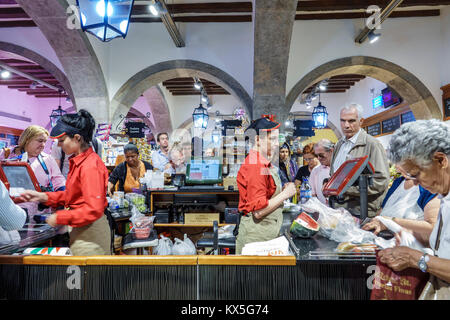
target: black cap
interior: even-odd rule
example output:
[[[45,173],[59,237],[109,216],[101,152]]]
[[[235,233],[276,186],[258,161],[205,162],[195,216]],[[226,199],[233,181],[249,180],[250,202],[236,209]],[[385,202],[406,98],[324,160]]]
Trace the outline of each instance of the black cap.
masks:
[[[260,131],[269,131],[277,129],[280,127],[280,123],[273,121],[272,121],[265,117],[261,118],[253,121],[245,131],[250,130],[248,129],[253,129],[255,130],[257,135],[259,135]]]
[[[80,129],[71,126],[67,124],[59,119],[56,124],[52,129],[50,133],[50,138],[57,139],[65,135],[66,134],[72,135],[77,134],[83,135]]]

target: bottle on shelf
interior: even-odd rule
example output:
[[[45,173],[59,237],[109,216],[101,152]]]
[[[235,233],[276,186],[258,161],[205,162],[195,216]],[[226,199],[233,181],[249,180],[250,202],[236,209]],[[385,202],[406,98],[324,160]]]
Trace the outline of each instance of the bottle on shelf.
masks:
[[[303,181],[300,188],[300,200],[301,204],[303,204],[307,202],[311,197],[312,196],[312,192],[311,187],[308,181],[308,178],[303,178]]]

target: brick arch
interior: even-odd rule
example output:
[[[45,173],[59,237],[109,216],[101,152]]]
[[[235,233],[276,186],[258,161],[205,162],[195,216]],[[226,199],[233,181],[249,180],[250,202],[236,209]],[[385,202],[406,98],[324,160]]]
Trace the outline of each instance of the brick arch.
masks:
[[[416,119],[426,119],[435,118],[440,119],[442,118],[440,107],[428,89],[418,78],[408,71],[400,66],[383,59],[365,56],[353,56],[339,59],[328,62],[316,68],[307,74],[299,81],[294,86],[290,91],[286,99],[286,108],[290,111],[297,97],[306,89],[312,85],[324,79],[339,75],[348,74],[359,74],[374,78],[382,82],[396,90],[409,105]]]
[[[63,0],[49,0],[41,1],[15,0],[22,8],[33,20],[47,39],[60,61],[70,85],[73,95],[72,101],[76,106],[77,110],[82,109],[88,110],[98,122],[107,122],[109,119],[109,99],[107,87],[103,73],[97,57],[85,33],[79,28],[68,28],[68,22],[70,19],[68,12],[69,5],[67,1]]]
[[[113,128],[120,118],[119,115],[127,112],[140,95],[150,88],[166,80],[179,77],[199,77],[217,83],[229,92],[237,97],[246,109],[250,117],[252,117],[252,100],[244,88],[232,77],[220,69],[211,65],[199,61],[191,60],[170,60],[153,65],[139,72],[130,78],[117,92],[111,102],[111,109]]]

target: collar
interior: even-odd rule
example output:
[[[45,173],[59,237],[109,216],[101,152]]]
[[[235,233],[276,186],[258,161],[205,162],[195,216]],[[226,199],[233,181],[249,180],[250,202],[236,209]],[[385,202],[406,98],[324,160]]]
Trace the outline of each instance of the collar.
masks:
[[[165,154],[162,150],[163,149],[158,149],[158,153],[163,156],[167,158],[168,158],[168,155]]]
[[[69,157],[71,158],[68,160],[76,166],[79,166],[90,154],[94,153],[94,151],[90,146],[85,152],[79,154],[79,155]]]
[[[358,138],[360,134],[362,129],[360,128],[358,132],[352,137],[349,139],[345,138],[344,142],[350,141],[351,142],[354,144],[356,144]]]

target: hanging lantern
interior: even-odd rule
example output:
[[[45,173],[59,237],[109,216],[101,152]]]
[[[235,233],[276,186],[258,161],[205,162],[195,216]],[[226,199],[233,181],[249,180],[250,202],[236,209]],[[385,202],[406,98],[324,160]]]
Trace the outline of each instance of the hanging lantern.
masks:
[[[326,128],[328,115],[326,108],[319,102],[318,106],[315,107],[313,111],[312,116],[314,124],[314,128],[321,129]]]
[[[201,128],[206,129],[206,128],[208,124],[209,117],[208,113],[206,109],[202,107],[202,104],[200,104],[198,108],[195,108],[193,114],[192,114],[194,126],[196,128]]]
[[[56,124],[60,117],[68,113],[66,111],[62,109],[61,105],[59,105],[57,109],[53,110],[52,111],[50,117],[51,127],[53,128]]]
[[[109,41],[117,37],[121,37],[125,38],[127,34],[129,26],[131,11],[133,6],[134,0],[77,0],[77,4],[79,8],[81,27],[83,31],[88,32],[92,34],[103,42]]]

